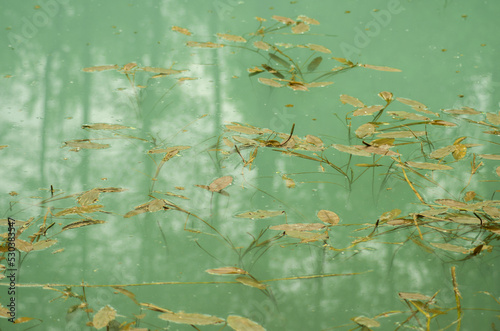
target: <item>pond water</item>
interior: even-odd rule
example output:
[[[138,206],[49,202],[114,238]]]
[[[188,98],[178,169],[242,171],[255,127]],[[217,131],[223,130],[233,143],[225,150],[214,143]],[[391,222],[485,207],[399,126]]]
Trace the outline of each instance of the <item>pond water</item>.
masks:
[[[454,0],[298,1],[94,1],[41,0],[28,2],[1,2],[0,121],[1,234],[0,330],[232,330],[500,330],[499,241],[500,237],[499,72],[497,58],[498,2]]]

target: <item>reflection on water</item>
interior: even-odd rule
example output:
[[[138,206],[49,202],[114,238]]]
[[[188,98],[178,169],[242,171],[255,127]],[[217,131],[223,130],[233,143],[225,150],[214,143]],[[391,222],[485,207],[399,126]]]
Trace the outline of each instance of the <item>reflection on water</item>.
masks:
[[[487,63],[458,83],[456,70],[430,48],[425,56],[441,63],[428,73],[421,70],[421,34],[404,30],[420,6],[409,2],[370,36],[368,45],[356,45],[356,20],[370,23],[390,8],[386,3],[317,9],[295,2],[271,8],[229,1],[186,6],[165,1],[158,4],[76,4],[14,5],[3,15],[9,27],[3,35],[11,39],[13,32],[26,39],[11,46],[1,80],[5,113],[1,138],[3,193],[3,272],[0,316],[2,326],[26,328],[61,329],[106,328],[115,330],[152,329],[219,329],[226,325],[235,330],[430,329],[495,329],[498,301],[497,271],[500,207],[496,195],[500,171],[496,149],[500,115],[494,107],[495,85]],[[443,18],[429,17],[430,21],[450,24],[460,31],[466,23],[449,3]],[[454,80],[459,87],[428,91],[428,75],[439,75],[444,80]],[[28,39],[12,17],[17,15],[38,26]],[[405,61],[395,54],[408,51],[385,41],[391,40],[414,41]],[[76,28],[93,17],[96,31]],[[358,48],[349,58],[341,51],[347,43]],[[460,65],[466,68],[478,64],[472,56]],[[481,45],[485,64],[492,51]],[[445,46],[451,50],[460,40]],[[478,52],[467,48],[467,56]],[[15,292],[7,291],[15,281]],[[43,14],[48,22],[40,26]],[[58,44],[51,36],[60,35]]]

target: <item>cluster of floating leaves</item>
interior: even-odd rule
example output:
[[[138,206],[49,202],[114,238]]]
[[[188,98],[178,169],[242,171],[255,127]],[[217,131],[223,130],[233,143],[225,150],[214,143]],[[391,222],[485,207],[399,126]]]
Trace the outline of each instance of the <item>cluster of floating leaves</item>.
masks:
[[[295,123],[287,133],[235,122],[226,124],[215,148],[209,150],[225,159],[237,159],[242,171],[250,171],[258,165],[259,150],[273,150],[277,157],[298,158],[319,166],[322,172],[330,171],[342,175],[344,183],[348,188],[370,168],[405,182],[421,204],[414,211],[404,214],[398,209],[387,211],[371,223],[359,226],[353,233],[361,233],[343,247],[329,239],[343,222],[337,212],[323,208],[314,215],[308,215],[315,221],[289,223],[286,208],[243,210],[232,216],[244,222],[265,222],[279,218],[285,221],[281,224],[267,226],[246,249],[239,248],[207,221],[180,204],[155,196],[154,186],[164,165],[170,162],[192,146],[161,146],[143,150],[146,156],[155,162],[156,168],[151,178],[151,192],[140,205],[130,207],[120,215],[124,218],[139,218],[141,214],[177,211],[200,222],[207,228],[203,231],[188,228],[186,219],[185,231],[218,236],[243,258],[250,250],[275,245],[282,247],[301,245],[317,245],[331,252],[348,252],[361,247],[367,242],[382,240],[388,234],[403,232],[404,239],[400,244],[410,242],[445,260],[464,260],[491,253],[500,237],[500,201],[483,197],[467,188],[480,170],[492,168],[490,161],[500,161],[500,155],[474,153],[483,145],[467,142],[469,137],[459,135],[440,146],[434,146],[431,137],[435,129],[457,129],[461,120],[482,128],[485,135],[499,136],[500,114],[484,113],[469,107],[432,111],[423,103],[384,91],[377,94],[383,101],[383,105],[368,105],[354,96],[340,95],[340,103],[354,107],[344,116],[350,144],[329,143],[314,134],[294,135]],[[332,57],[339,65],[322,72],[317,72],[331,52],[326,46],[314,44],[269,43],[263,40],[269,34],[288,30],[293,34],[304,34],[320,22],[302,15],[295,19],[274,15],[270,26],[264,26],[266,19],[258,17],[259,28],[245,37],[218,32],[217,38],[234,44],[188,41],[187,47],[208,48],[236,47],[252,49],[268,62],[248,68],[249,76],[260,75],[259,82],[274,87],[287,86],[296,91],[306,91],[310,88],[331,85],[333,81],[319,81],[342,71],[358,67],[391,72],[401,71],[395,68],[354,63],[344,58]],[[128,189],[113,187],[97,187],[90,190],[67,195],[50,193],[39,205],[45,206],[59,202],[73,201],[62,207],[47,207],[45,215],[16,223],[20,226],[15,235],[16,248],[27,255],[49,248],[58,243],[57,236],[64,231],[76,231],[81,227],[96,226],[107,222],[94,217],[111,213],[98,201],[103,194],[118,194]],[[176,312],[148,303],[139,303],[134,293],[119,286],[111,286],[118,294],[125,295],[141,309],[141,314],[135,316],[139,320],[146,318],[146,311],[158,313],[158,318],[170,322],[191,325],[227,325],[235,330],[265,330],[262,326],[243,316],[230,315],[225,318],[197,313]],[[104,327],[131,331],[137,322],[117,322],[119,315],[113,307],[106,305],[95,311],[88,303],[85,296],[73,292],[71,287],[52,285],[44,288],[60,293],[60,299],[75,298],[81,301],[70,308],[70,312],[82,310],[91,316],[87,325],[99,329]],[[452,282],[457,304],[454,308],[435,307],[437,293],[431,296],[415,293],[400,292],[399,296],[410,308],[412,315],[400,324],[405,325],[419,314],[425,316],[428,326],[431,320],[452,310],[458,312],[457,322],[461,320],[460,295],[454,269],[452,267]],[[91,150],[113,148],[100,140],[135,139],[149,144],[148,140],[125,133],[136,128],[112,123],[83,124],[82,129],[92,132],[104,132],[108,137],[68,140],[63,146],[75,152],[85,149]],[[428,202],[421,193],[422,186],[441,187],[434,174],[454,171],[461,160],[471,160],[469,180],[458,195],[451,199],[448,195]],[[254,288],[272,298],[272,287],[266,282],[340,276],[343,274],[303,276],[266,280],[259,279],[243,268],[234,266],[221,266],[206,270],[209,275],[233,277],[233,282]],[[180,74],[188,70],[138,66],[135,62],[122,65],[107,65],[84,68],[85,73],[113,70],[125,75],[134,88],[143,86],[135,84],[135,75],[142,71],[156,78]],[[226,196],[238,190],[231,175],[224,175],[209,182],[196,184],[199,189]],[[391,311],[374,317],[354,316],[352,322],[366,330],[380,326],[379,318],[402,312]],[[305,49],[308,60],[299,65],[288,53],[295,49]],[[285,186],[291,189],[300,187],[290,175],[282,175]],[[175,25],[171,30],[190,37],[193,32]],[[168,192],[168,196],[189,201],[189,196]],[[26,323],[34,318],[21,316],[16,323]],[[5,254],[9,249],[5,238],[0,250]],[[403,110],[388,110],[392,104],[407,108]],[[8,310],[0,306],[0,316],[6,316]],[[417,157],[413,148],[407,153],[412,145],[421,153]],[[0,225],[7,226],[7,220],[2,218]],[[331,161],[333,155],[339,155],[335,162]],[[500,177],[500,166],[494,170]],[[52,253],[63,253],[63,247]],[[177,282],[164,282],[156,285],[172,284]],[[480,236],[465,236],[475,232]],[[182,77],[179,82],[192,78]],[[93,286],[82,284],[82,288]]]

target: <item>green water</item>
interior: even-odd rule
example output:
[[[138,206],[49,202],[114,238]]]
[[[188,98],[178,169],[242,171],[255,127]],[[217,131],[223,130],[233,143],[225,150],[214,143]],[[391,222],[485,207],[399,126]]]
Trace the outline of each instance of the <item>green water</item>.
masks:
[[[245,1],[48,1],[0,2],[0,89],[1,111],[0,150],[2,261],[4,279],[0,279],[0,330],[91,330],[93,325],[112,330],[262,330],[234,326],[233,314],[249,319],[268,330],[456,330],[496,330],[500,328],[499,245],[499,115],[497,14],[500,7],[496,2],[440,1]],[[403,130],[410,136],[387,141],[394,155],[373,154],[366,150],[380,134]],[[215,325],[193,325],[172,322],[180,313],[214,315],[221,320]],[[354,116],[358,107],[341,103],[341,95],[357,98],[367,106],[387,106],[369,116]],[[300,14],[314,19],[305,33],[292,33],[298,26],[279,23],[272,15],[296,19]],[[11,230],[16,236],[13,265],[9,266],[7,218],[21,221]],[[322,229],[299,232],[269,229],[282,224],[315,223]],[[219,275],[205,270],[236,266],[250,275]],[[276,216],[260,219],[235,216],[254,211],[277,211]],[[359,139],[359,126],[371,122],[375,132]],[[217,37],[217,32],[240,36],[247,42],[230,41]],[[336,213],[341,221],[321,222],[325,210]],[[218,48],[190,47],[188,42],[224,44]],[[327,86],[293,91],[313,82],[334,82]],[[402,119],[391,113],[402,111],[427,118]],[[415,109],[395,98],[413,99],[425,105]],[[15,301],[15,325],[5,307]],[[430,170],[412,162],[432,163],[444,169]],[[254,47],[256,40],[271,44],[269,51]],[[388,105],[378,94],[384,91],[394,94]],[[9,293],[11,271],[16,274],[14,294]],[[343,146],[360,146],[353,152],[363,156],[340,151]],[[173,25],[190,30],[191,36],[172,30]],[[448,146],[448,154],[434,158],[438,149]],[[237,277],[253,280],[252,287],[241,284]],[[317,68],[309,67],[311,60],[323,57]],[[358,63],[399,69],[365,68]],[[247,70],[256,66],[263,72],[250,75]],[[432,216],[418,213],[439,208]],[[282,88],[267,86],[271,79]],[[103,64],[116,67],[101,71]],[[471,114],[442,111],[452,109]]]

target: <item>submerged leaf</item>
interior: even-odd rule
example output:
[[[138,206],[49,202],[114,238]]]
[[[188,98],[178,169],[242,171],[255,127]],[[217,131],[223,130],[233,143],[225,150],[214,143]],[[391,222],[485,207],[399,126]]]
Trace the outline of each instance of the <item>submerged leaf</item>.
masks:
[[[417,293],[411,293],[403,292],[399,292],[398,294],[400,298],[405,299],[403,300],[420,301],[428,302],[432,300],[432,297],[431,297]]]
[[[329,239],[328,232],[326,231],[322,233],[316,233],[303,231],[291,230],[290,230],[285,232],[286,235],[290,237],[300,239],[301,243],[305,243],[314,242],[320,240],[325,240]]]
[[[321,63],[323,59],[320,55],[312,60],[311,61],[307,67],[307,70],[310,71],[314,71]]]
[[[252,211],[239,214],[238,214],[233,217],[244,218],[257,219],[262,219],[279,216],[280,215],[284,213],[284,211],[277,211],[259,210],[255,210],[257,211]]]
[[[33,244],[33,249],[34,251],[38,250],[42,250],[52,246],[58,242],[56,239],[46,239],[37,242]]]
[[[282,65],[287,68],[291,68],[289,67],[291,66],[289,62],[274,54],[270,53],[269,56],[276,62]]]
[[[229,315],[227,318],[227,323],[233,330],[238,331],[265,331],[265,329],[261,326],[255,322],[247,318],[239,316],[233,315]]]
[[[450,146],[443,147],[433,151],[434,152],[431,152],[429,156],[434,159],[439,159],[444,157],[450,154],[455,151],[455,145],[448,145]]]

